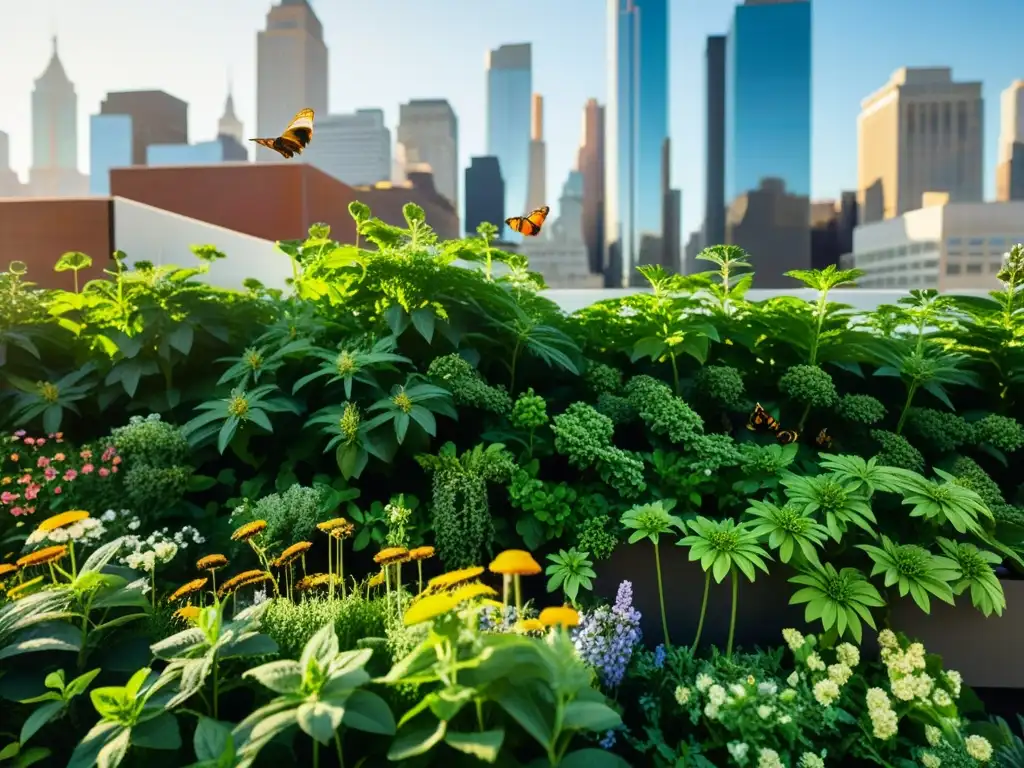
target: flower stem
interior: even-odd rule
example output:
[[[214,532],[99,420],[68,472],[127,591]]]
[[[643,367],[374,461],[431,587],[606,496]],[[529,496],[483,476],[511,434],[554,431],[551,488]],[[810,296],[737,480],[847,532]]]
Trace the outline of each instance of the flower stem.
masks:
[[[318,740],[314,738],[313,740],[313,745],[312,762],[313,768],[319,768],[319,760],[320,744]]]
[[[709,593],[711,581],[711,574],[710,570],[705,573],[705,582],[702,601],[697,630],[691,649],[691,655],[696,653],[701,637],[704,624],[709,597]]]
[[[338,562],[339,578],[341,582],[342,596],[343,600],[346,596],[346,590],[344,569],[343,550],[343,540],[339,536],[338,543]]]
[[[422,564],[422,560],[417,560],[418,578],[418,593],[422,594],[423,590],[423,579]]]
[[[339,731],[335,731],[334,738],[338,760],[339,768],[344,768],[345,764],[343,755],[341,737]]]
[[[665,604],[663,583],[660,556],[660,550],[658,544],[654,542],[655,560],[656,564],[657,582],[662,625],[666,649],[671,649],[671,644],[669,634]]]
[[[74,542],[73,540],[69,540],[69,545],[68,545],[71,564],[71,576],[73,581],[77,575],[77,569],[75,553]],[[77,294],[77,287],[76,292]]]
[[[731,579],[732,599],[729,630],[728,635],[726,653],[727,658],[731,658],[734,640],[737,611],[739,575],[734,565],[731,572]]]
[[[523,617],[522,616],[521,584],[521,578],[519,574],[514,574],[514,585],[516,608],[516,617],[517,621],[521,621]]]
[[[155,612],[156,606],[155,570],[155,564],[151,572],[151,602],[152,608]]]
[[[212,716],[214,720],[218,719],[219,709],[219,681],[218,668],[219,664],[216,655],[214,655],[212,667]]]

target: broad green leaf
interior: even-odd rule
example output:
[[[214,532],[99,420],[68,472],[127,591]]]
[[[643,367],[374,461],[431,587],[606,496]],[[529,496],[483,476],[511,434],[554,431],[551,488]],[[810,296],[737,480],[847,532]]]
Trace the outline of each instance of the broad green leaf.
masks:
[[[218,761],[230,747],[232,743],[232,736],[230,728],[223,723],[208,717],[200,716],[193,740],[193,744],[197,760],[202,761]]]
[[[603,703],[587,701],[572,701],[565,708],[562,726],[564,730],[606,731],[616,728],[621,725],[622,721],[620,715]]]
[[[437,721],[433,726],[429,725],[414,727],[399,735],[392,744],[388,752],[388,759],[394,763],[424,754],[440,743],[446,734],[447,724],[442,721]]]
[[[253,678],[272,691],[279,694],[291,694],[298,691],[302,683],[302,668],[298,662],[291,660],[279,660],[264,664],[246,671],[242,676]]]
[[[387,703],[378,695],[369,691],[361,690],[356,690],[351,693],[346,702],[343,723],[346,727],[366,732],[390,736],[395,734],[396,728],[394,717]]]
[[[498,729],[487,731],[467,733],[453,732],[449,731],[445,737],[445,742],[454,749],[477,758],[485,762],[492,763],[497,759],[505,734],[504,730]]]
[[[344,707],[323,701],[307,701],[298,707],[296,713],[296,721],[300,729],[312,738],[324,745],[329,744],[333,738],[334,734],[341,725],[345,712]]]
[[[176,716],[169,712],[164,712],[156,717],[133,727],[131,731],[131,743],[137,746],[151,749],[175,751],[183,745],[179,725]]]
[[[31,627],[14,636],[9,643],[0,649],[0,660],[27,653],[53,651],[79,652],[81,648],[82,634],[80,629],[64,622],[49,622]]]
[[[571,752],[564,757],[559,764],[560,768],[631,768],[630,764],[614,753],[596,748],[588,748]]]
[[[64,701],[46,702],[35,709],[24,722],[19,737],[19,741],[23,744],[27,743],[37,732],[60,713],[64,708]]]

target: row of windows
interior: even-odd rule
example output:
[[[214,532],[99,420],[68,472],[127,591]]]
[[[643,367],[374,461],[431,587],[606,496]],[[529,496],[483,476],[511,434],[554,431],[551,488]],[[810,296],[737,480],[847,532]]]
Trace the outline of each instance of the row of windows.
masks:
[[[986,241],[989,247],[1007,248],[1011,247],[1015,244],[1024,242],[1024,236],[1015,236],[1011,237],[992,237],[988,238],[980,237],[969,238],[951,237],[946,240],[947,248],[949,248],[961,246],[965,244],[971,247],[986,246]]]
[[[938,250],[939,244],[935,241],[918,241],[901,246],[863,253],[856,253],[854,257],[857,264],[862,265],[904,257],[908,255],[915,255]]]
[[[964,265],[954,262],[949,262],[946,266],[946,275],[959,275],[963,273],[975,275],[982,274],[984,265],[979,263],[971,263]],[[1002,266],[1002,261],[993,261],[988,263],[988,272],[993,274],[999,272]]]
[[[910,271],[927,270],[937,270],[938,266],[938,259],[929,259],[923,261],[901,262],[870,268],[866,270],[870,275],[880,275]]]
[[[858,287],[867,289],[874,288],[886,288],[905,287],[909,288],[925,286],[935,286],[938,282],[938,278],[936,274],[921,274],[917,275],[901,275],[897,277],[889,276],[890,277],[865,278],[858,282]]]

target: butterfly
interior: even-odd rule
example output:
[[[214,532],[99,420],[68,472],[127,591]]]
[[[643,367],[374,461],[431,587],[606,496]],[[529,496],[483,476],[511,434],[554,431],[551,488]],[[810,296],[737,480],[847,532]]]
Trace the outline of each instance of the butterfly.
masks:
[[[539,234],[542,226],[551,210],[547,205],[534,210],[526,216],[512,217],[505,220],[505,224],[518,233],[528,236],[535,236]]]
[[[747,429],[753,431],[758,431],[769,430],[775,432],[779,430],[780,423],[763,408],[760,403],[757,403],[748,420]]]
[[[831,447],[833,440],[832,436],[827,434],[827,428],[823,428],[816,437],[815,443],[822,448],[827,449]]]
[[[297,113],[279,137],[275,138],[254,138],[249,140],[277,152],[287,159],[291,158],[296,154],[301,154],[303,150],[311,141],[313,133],[314,110],[307,108]]]
[[[776,438],[780,444],[785,445],[795,442],[799,438],[799,433],[794,430],[780,430],[776,432]]]

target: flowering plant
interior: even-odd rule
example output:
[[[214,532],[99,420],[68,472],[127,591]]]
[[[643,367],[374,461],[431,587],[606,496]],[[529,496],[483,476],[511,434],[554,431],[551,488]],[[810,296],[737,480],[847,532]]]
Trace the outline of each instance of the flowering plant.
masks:
[[[640,628],[641,613],[633,607],[632,583],[624,580],[619,586],[615,603],[611,606],[603,605],[592,611],[581,613],[579,625],[573,633],[573,641],[579,657],[589,666],[595,670],[601,683],[607,688],[616,688],[622,681],[628,668],[634,650],[643,637]]]

